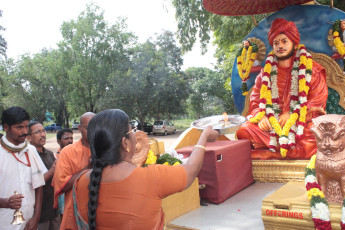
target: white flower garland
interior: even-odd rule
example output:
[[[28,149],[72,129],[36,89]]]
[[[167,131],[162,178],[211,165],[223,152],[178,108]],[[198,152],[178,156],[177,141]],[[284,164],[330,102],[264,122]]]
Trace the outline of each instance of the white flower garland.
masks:
[[[301,106],[306,104],[307,100],[307,95],[299,95],[299,79],[304,77],[307,85],[309,85],[311,80],[311,73],[306,71],[306,65],[301,66],[300,59],[301,56],[311,58],[311,55],[308,53],[303,45],[300,45],[297,53],[294,59],[291,73],[292,77],[291,82],[290,96],[291,94],[290,103],[290,108],[291,112],[295,112],[299,113]],[[278,75],[277,67],[278,61],[276,56],[271,55],[266,59],[272,64],[271,71],[271,79],[264,79],[265,82],[266,80],[269,88],[272,83],[271,91],[272,97],[272,108],[266,107],[266,114],[269,116],[274,116],[278,121],[279,117],[279,94],[277,80],[277,73]],[[295,146],[295,137],[296,131],[299,136],[303,135],[304,127],[305,123],[299,122],[298,126],[295,125],[295,123],[291,126],[287,136],[281,135],[279,139],[279,144],[284,146],[288,146],[289,149]],[[278,136],[274,128],[270,133],[270,140],[269,147],[274,153],[276,150],[277,143],[276,138]]]

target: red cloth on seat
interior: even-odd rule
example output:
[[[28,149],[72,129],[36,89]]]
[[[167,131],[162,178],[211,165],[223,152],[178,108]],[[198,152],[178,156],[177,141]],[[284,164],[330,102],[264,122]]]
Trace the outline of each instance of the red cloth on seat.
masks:
[[[200,197],[214,203],[219,204],[249,185],[254,181],[252,173],[252,164],[250,154],[250,142],[247,140],[237,140],[233,141],[225,141],[207,142],[206,151],[204,161],[202,167],[198,176],[200,184],[205,184],[206,188],[200,190]],[[184,157],[189,157],[192,151],[194,146],[188,146],[177,150],[177,152],[184,155]]]

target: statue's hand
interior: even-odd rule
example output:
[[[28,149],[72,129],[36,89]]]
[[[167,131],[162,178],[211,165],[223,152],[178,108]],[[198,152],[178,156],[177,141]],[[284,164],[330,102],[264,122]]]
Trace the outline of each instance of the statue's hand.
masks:
[[[258,122],[258,126],[262,131],[267,132],[271,131],[272,129],[272,127],[267,116],[265,116]]]
[[[290,116],[290,113],[288,112],[286,112],[282,114],[279,116],[279,118],[278,122],[281,127],[283,127],[286,123]]]

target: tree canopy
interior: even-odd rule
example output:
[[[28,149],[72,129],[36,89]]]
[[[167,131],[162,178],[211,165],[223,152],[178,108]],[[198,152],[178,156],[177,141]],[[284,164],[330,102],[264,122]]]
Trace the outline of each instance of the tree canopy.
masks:
[[[126,19],[120,17],[113,25],[104,20],[104,11],[94,4],[89,4],[77,19],[64,22],[61,27],[62,40],[58,44],[58,49],[43,49],[39,53],[23,55],[16,60],[10,59],[0,61],[0,92],[2,96],[0,100],[0,109],[15,105],[24,107],[34,119],[43,122],[47,112],[53,113],[57,123],[62,123],[64,127],[68,127],[70,120],[78,117],[83,113],[89,111],[96,113],[104,109],[117,108],[124,110],[132,119],[136,119],[142,122],[154,119],[171,119],[175,116],[190,115],[198,114],[197,108],[189,105],[196,103],[198,96],[204,101],[203,108],[210,113],[217,111],[224,111],[226,106],[233,106],[226,97],[231,98],[224,89],[225,79],[217,72],[204,69],[200,71],[182,71],[183,60],[181,47],[177,45],[175,34],[169,31],[164,31],[160,34],[154,36],[143,43],[139,43],[135,34],[128,32]],[[199,79],[192,84],[191,78]],[[208,114],[204,111],[197,116]]]
[[[3,36],[0,33],[0,57],[6,57],[7,43]],[[0,25],[0,32],[5,30],[5,28],[4,27]],[[2,12],[0,9],[0,19],[2,16]]]

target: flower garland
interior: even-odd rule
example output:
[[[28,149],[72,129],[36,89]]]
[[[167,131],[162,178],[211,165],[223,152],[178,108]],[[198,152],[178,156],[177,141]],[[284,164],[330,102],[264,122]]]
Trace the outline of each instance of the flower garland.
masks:
[[[316,155],[313,155],[310,160],[307,166],[305,176],[305,184],[308,198],[310,201],[311,210],[312,214],[312,218],[314,223],[315,229],[331,230],[330,212],[329,210],[328,203],[325,198],[324,194],[321,189],[321,186],[317,182],[316,174],[315,169],[315,165]],[[341,227],[342,230],[345,230],[345,199],[344,199],[342,208]]]
[[[343,59],[344,69],[345,71],[345,47],[343,42],[341,41],[340,36],[341,29],[340,28],[341,20],[336,20],[334,24],[332,25],[333,35],[333,39],[335,47],[337,51],[342,57]]]
[[[287,151],[295,146],[295,138],[301,138],[304,132],[307,110],[307,97],[311,80],[312,70],[312,57],[307,51],[304,45],[300,44],[296,55],[293,62],[293,67],[291,73],[292,77],[291,81],[290,104],[290,116],[285,125],[281,127],[278,122],[280,112],[279,105],[279,95],[277,82],[278,66],[278,61],[273,52],[270,52],[266,60],[262,81],[262,85],[260,91],[259,111],[256,116],[250,119],[251,123],[258,123],[266,114],[273,128],[270,134],[269,150],[276,152],[278,148],[277,137],[279,140],[281,157],[286,157]]]
[[[238,72],[242,80],[242,93],[244,96],[248,94],[248,88],[246,83],[249,78],[249,75],[252,68],[254,62],[257,56],[258,48],[256,44],[257,43],[252,43],[248,48],[244,47],[241,48],[238,53],[237,58],[237,64]]]

